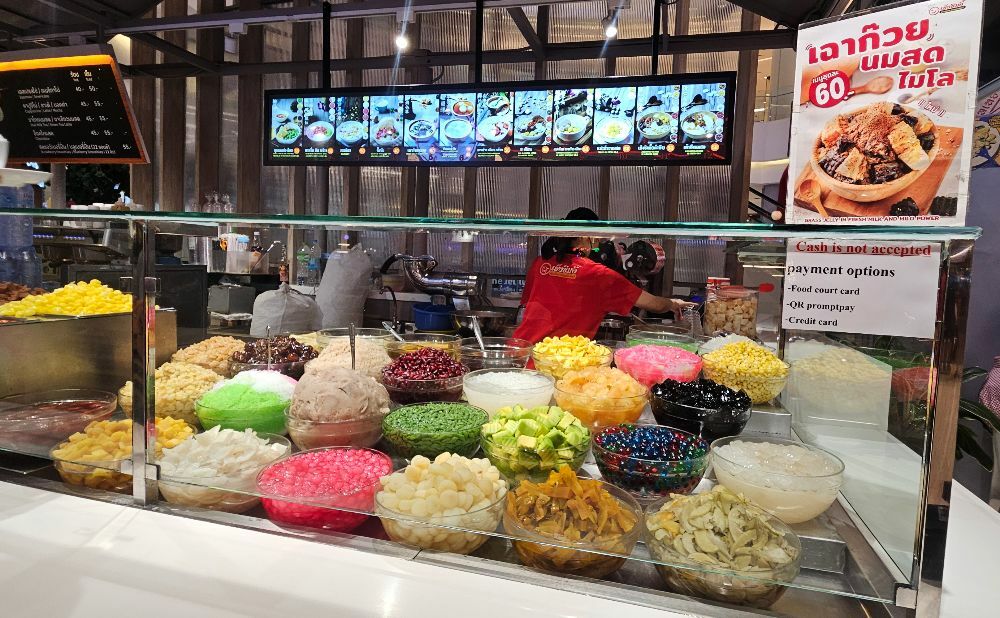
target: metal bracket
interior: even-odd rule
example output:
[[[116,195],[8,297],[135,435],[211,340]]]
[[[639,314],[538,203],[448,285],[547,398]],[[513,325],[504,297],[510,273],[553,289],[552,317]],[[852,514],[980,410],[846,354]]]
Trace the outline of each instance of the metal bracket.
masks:
[[[915,609],[917,602],[917,591],[911,587],[900,585],[898,585],[895,590],[895,606],[910,609]]]
[[[143,290],[146,294],[159,295],[162,291],[160,279],[155,277],[145,277],[144,280]]]

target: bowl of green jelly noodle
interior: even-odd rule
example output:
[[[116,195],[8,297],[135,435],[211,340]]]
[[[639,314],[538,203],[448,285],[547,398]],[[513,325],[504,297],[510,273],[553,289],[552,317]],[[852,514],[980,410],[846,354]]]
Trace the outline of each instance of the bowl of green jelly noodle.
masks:
[[[644,325],[640,326],[633,326],[629,331],[626,337],[627,348],[639,345],[656,345],[677,347],[697,354],[700,346],[706,339],[687,332],[681,332],[684,328],[673,326]]]
[[[391,412],[383,419],[382,428],[385,440],[391,444],[396,455],[409,459],[419,454],[432,459],[441,453],[448,452],[468,457],[475,454],[479,447],[479,437],[481,428],[489,419],[488,413],[480,408],[465,403],[449,402],[431,402],[403,406]]]
[[[260,433],[283,435],[286,433],[285,420],[285,412],[290,404],[289,400],[273,392],[256,390],[246,384],[231,384],[204,394],[195,404],[196,413],[203,428],[207,430],[217,426],[226,429],[242,431],[248,428]]]

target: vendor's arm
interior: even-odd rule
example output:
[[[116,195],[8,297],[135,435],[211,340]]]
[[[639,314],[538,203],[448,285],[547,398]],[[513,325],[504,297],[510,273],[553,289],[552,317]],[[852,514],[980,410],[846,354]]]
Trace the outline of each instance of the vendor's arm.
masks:
[[[657,314],[661,314],[670,311],[674,312],[678,317],[685,308],[694,306],[694,304],[686,301],[658,296],[642,291],[635,303],[636,308]]]

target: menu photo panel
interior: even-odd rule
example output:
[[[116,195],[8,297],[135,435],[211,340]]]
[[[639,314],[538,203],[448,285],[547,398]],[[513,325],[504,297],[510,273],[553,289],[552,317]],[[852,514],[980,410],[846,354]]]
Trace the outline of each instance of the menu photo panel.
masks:
[[[334,109],[331,97],[317,97],[315,98],[304,98],[302,102],[303,150],[305,158],[326,160],[334,158],[336,151],[334,144],[335,128],[335,120]]]
[[[404,98],[396,93],[371,97],[369,107],[369,113],[371,140],[371,146],[368,158],[372,160],[397,160],[402,156],[403,148],[404,122]]]
[[[594,90],[594,128],[593,143],[595,153],[599,155],[620,153],[625,154],[632,152],[636,139],[635,121],[636,109],[636,88],[632,86],[624,87],[598,88]]]
[[[369,145],[369,96],[343,96],[334,98],[335,124],[336,158],[342,160],[356,160],[368,153]]]
[[[549,90],[514,91],[514,131],[513,135],[514,157],[521,159],[538,159],[551,153],[552,135],[552,110],[553,92]]]
[[[271,128],[270,135],[272,156],[277,159],[296,159],[303,155],[303,120],[302,116],[303,98],[280,98],[272,100],[271,111]]]
[[[332,89],[279,90],[266,92],[271,124],[263,163],[270,165],[395,165],[399,166],[612,165],[716,164],[729,162],[735,73],[704,73],[698,74],[467,84],[425,85]]]
[[[722,158],[721,151],[725,135],[726,115],[726,83],[709,83],[707,84],[686,84],[681,87],[679,118],[679,134],[681,151],[686,155]]]
[[[489,160],[502,161],[511,155],[514,120],[512,100],[512,91],[494,91],[490,92],[479,93],[477,100],[476,117],[476,139],[477,143],[475,155],[477,160]]]
[[[439,131],[438,142],[441,149],[440,159],[450,161],[468,161],[474,158],[477,145],[475,126],[476,100],[476,92],[463,93],[442,94],[440,101],[441,109],[438,126]]]

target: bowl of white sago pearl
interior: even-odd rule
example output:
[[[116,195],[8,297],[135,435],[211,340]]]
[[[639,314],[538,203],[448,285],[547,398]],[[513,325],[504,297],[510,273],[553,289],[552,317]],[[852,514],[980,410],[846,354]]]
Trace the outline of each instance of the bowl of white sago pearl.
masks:
[[[498,470],[485,459],[470,459],[456,454],[441,453],[432,461],[420,455],[413,458],[409,466],[401,471],[382,477],[380,490],[376,495],[375,513],[379,516],[389,538],[397,542],[421,548],[464,554],[470,553],[482,545],[497,528],[502,517],[504,502],[508,489]]]
[[[520,405],[526,409],[549,405],[555,389],[555,379],[538,371],[515,368],[498,368],[496,369],[484,369],[470,372],[465,375],[463,381],[464,394],[469,403],[486,411],[491,417],[501,408]]]
[[[789,525],[810,520],[825,512],[836,499],[843,482],[844,463],[832,453],[821,448],[786,439],[739,436],[716,439],[711,445],[711,464],[718,482],[734,492],[742,494],[759,506],[770,512]]]

